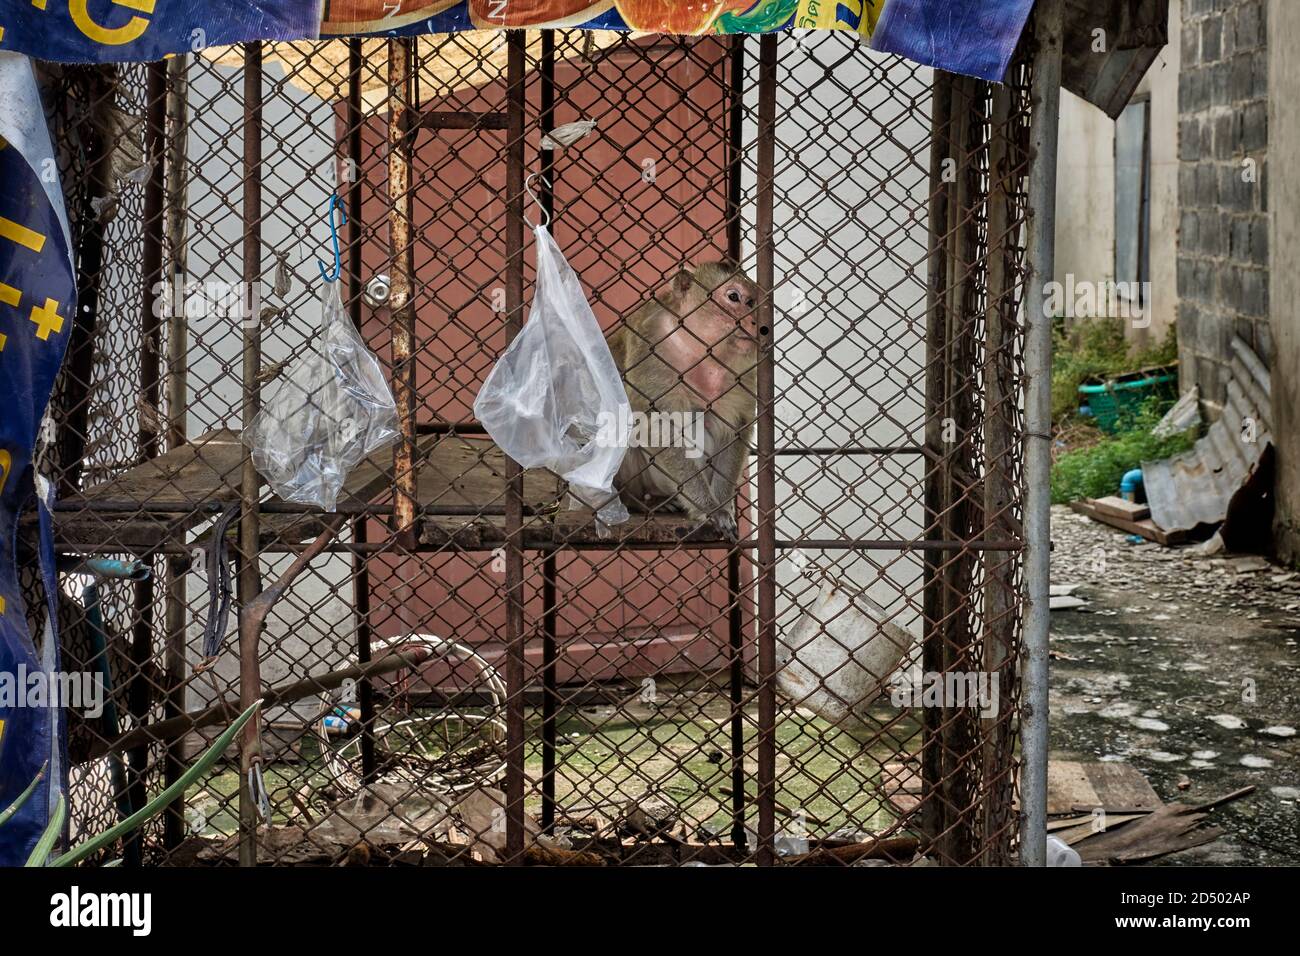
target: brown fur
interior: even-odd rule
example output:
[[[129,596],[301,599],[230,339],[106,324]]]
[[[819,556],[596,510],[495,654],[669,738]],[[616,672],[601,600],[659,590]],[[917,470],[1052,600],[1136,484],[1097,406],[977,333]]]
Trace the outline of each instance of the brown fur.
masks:
[[[632,411],[644,413],[703,413],[706,440],[702,455],[693,458],[679,441],[629,449],[615,482],[619,491],[632,503],[644,506],[666,502],[699,520],[712,520],[730,539],[737,535],[734,506],[737,489],[744,475],[755,420],[758,348],[756,310],[761,295],[757,286],[728,262],[705,262],[690,272],[683,270],[655,296],[641,305],[608,336],[609,345],[623,377]]]

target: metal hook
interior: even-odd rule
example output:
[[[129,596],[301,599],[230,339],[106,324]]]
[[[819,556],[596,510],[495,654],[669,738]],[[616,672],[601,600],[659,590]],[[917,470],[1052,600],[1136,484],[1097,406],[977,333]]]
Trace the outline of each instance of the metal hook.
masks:
[[[529,197],[537,204],[546,220],[541,224],[544,229],[550,226],[551,218],[538,196],[533,191],[530,186],[531,181],[535,178],[541,178],[541,172],[534,172],[525,178],[524,187]],[[537,228],[525,214],[524,219],[528,226],[533,229]],[[542,181],[548,190],[550,189],[550,184],[543,179]]]
[[[341,255],[339,246],[338,225],[347,223],[346,213],[339,196],[335,193],[330,196],[327,206],[327,214],[330,226],[334,262],[332,274],[326,267],[325,263],[318,258],[317,262],[321,277],[325,282],[333,282],[339,279],[341,272]],[[335,216],[336,210],[338,214],[337,223]]]

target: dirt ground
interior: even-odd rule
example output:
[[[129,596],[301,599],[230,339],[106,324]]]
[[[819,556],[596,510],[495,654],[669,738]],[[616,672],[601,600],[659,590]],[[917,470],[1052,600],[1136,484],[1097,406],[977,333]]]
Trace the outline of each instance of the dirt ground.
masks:
[[[1053,759],[1125,761],[1143,772],[1162,799],[1196,804],[1252,784],[1256,793],[1214,811],[1209,819],[1225,831],[1214,843],[1161,859],[1164,864],[1286,865],[1300,862],[1300,649],[1300,573],[1247,556],[1197,554],[1196,544],[1173,548],[1130,543],[1126,535],[1059,507],[1053,509],[1052,584],[1080,586],[1072,593],[1088,602],[1082,608],[1052,611],[1051,745]]]

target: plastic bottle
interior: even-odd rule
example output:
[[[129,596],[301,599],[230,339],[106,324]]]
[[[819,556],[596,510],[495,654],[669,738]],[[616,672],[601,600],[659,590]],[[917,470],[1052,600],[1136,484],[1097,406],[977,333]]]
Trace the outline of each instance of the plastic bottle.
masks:
[[[1047,840],[1046,858],[1048,867],[1078,867],[1082,865],[1080,856],[1074,849],[1056,836],[1048,835]]]

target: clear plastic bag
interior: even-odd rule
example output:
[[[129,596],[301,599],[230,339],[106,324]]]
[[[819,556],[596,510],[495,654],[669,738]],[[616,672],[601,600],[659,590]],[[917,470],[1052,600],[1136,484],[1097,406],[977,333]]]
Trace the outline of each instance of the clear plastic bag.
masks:
[[[349,471],[371,453],[395,441],[399,435],[395,403],[376,356],[369,350],[343,309],[337,282],[327,282],[323,303],[322,328],[317,350],[293,362],[269,389],[262,409],[242,434],[255,467],[283,500],[312,504],[332,512]]]
[[[626,521],[629,514],[611,485],[627,449],[631,426],[630,409],[620,373],[578,280],[544,226],[534,228],[538,260],[536,292],[526,324],[491,370],[475,401],[474,410],[479,421],[500,448],[524,468],[548,468],[566,480],[575,502],[594,508],[601,523],[611,525]]]

